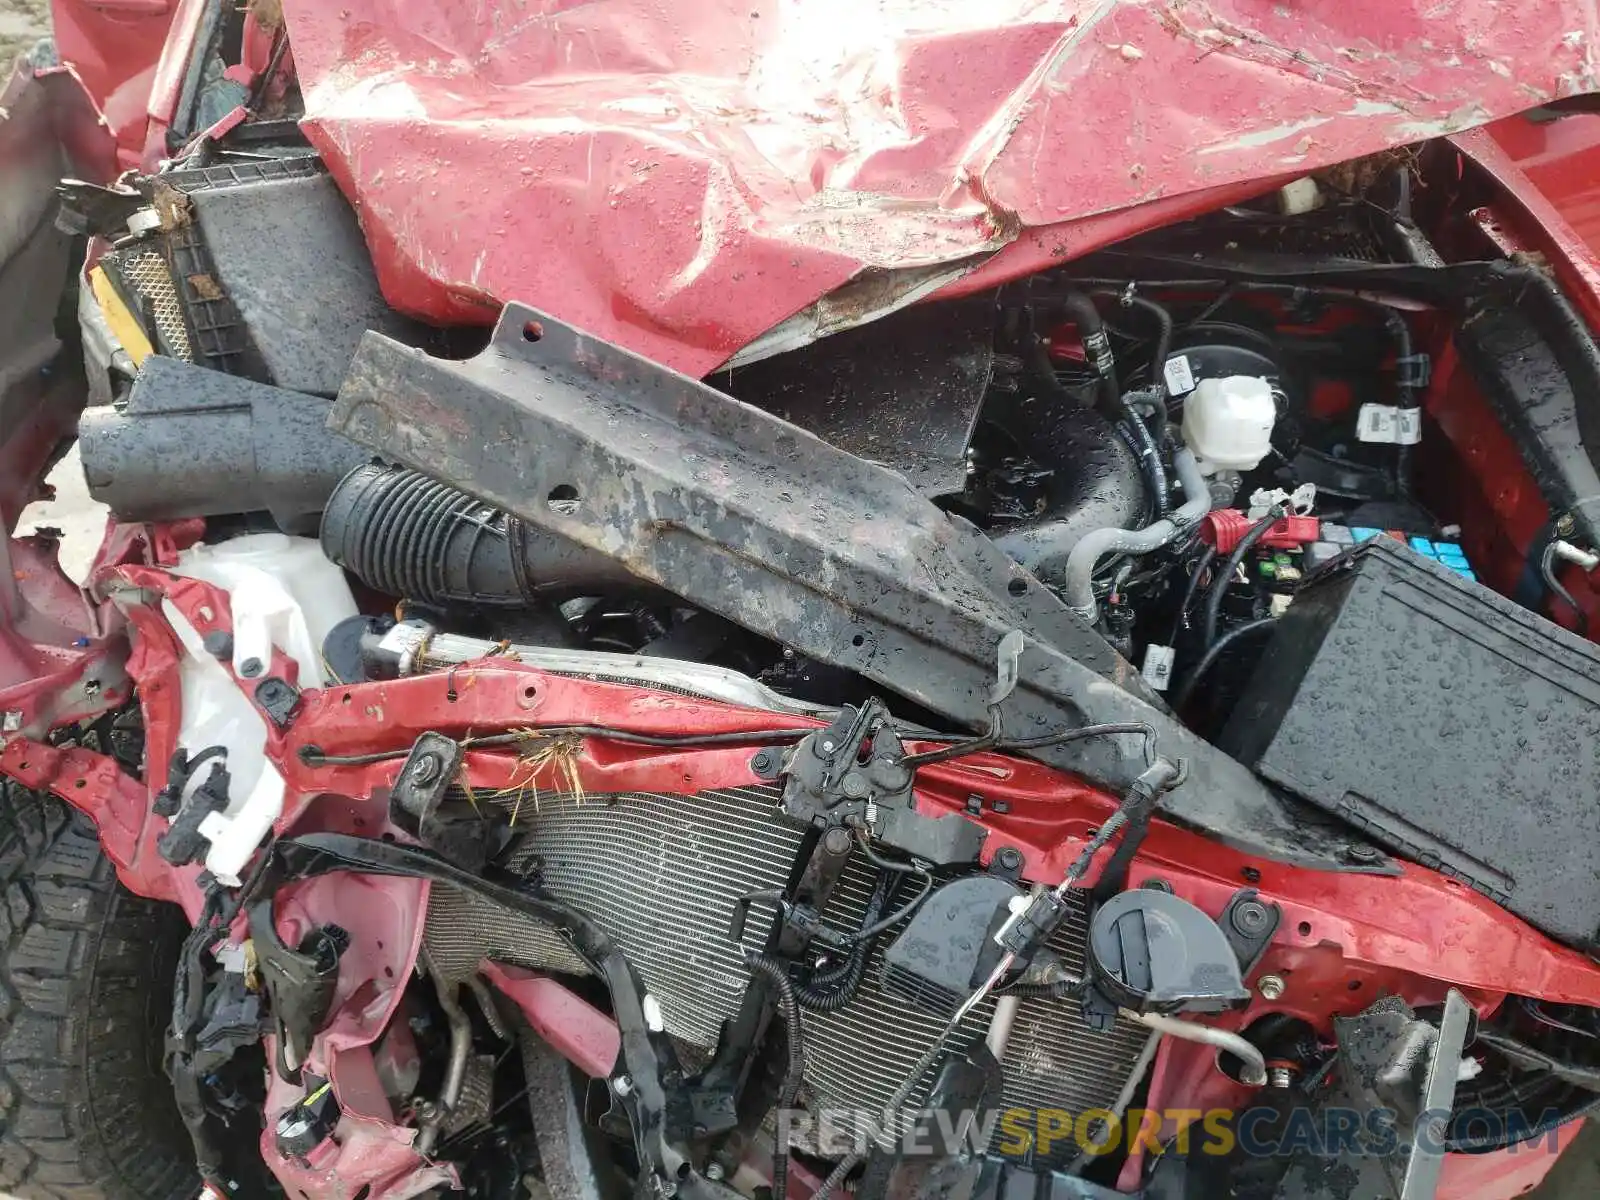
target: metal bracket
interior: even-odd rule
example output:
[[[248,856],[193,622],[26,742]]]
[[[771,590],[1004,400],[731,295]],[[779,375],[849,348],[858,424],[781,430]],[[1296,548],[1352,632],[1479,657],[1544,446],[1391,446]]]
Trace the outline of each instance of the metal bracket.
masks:
[[[453,864],[470,871],[482,871],[503,843],[495,845],[491,824],[475,812],[465,812],[457,816],[441,813],[441,806],[457,776],[465,752],[459,743],[441,733],[427,732],[418,737],[390,792],[390,819]]]
[[[805,655],[849,670],[970,728],[986,725],[997,645],[1015,629],[1026,638],[1003,714],[1008,735],[1032,738],[1099,722],[1145,722],[1157,731],[1164,754],[1191,762],[1189,781],[1163,800],[1170,814],[1227,841],[1282,859],[1337,868],[1346,865],[1322,835],[1241,766],[1170,717],[1130,663],[977,529],[930,504],[893,471],[846,453],[781,420],[524,306],[509,304],[487,349],[469,361],[438,360],[377,333],[366,334],[329,416],[329,427],[370,448],[460,486],[531,524],[617,558],[634,574]],[[1142,743],[1120,735],[1035,748],[1027,753],[1123,795],[1145,767]]]
[[[874,698],[857,709],[846,706],[832,725],[801,740],[787,760],[782,810],[791,820],[832,831],[847,827],[864,832],[875,841],[938,866],[975,863],[988,831],[962,814],[947,814],[935,817],[918,812],[912,792],[913,770],[904,764],[905,748],[888,722],[888,710]]]

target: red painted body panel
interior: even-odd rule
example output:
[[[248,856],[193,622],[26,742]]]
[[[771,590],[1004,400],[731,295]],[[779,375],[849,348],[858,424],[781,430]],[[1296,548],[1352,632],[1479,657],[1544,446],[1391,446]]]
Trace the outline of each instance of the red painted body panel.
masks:
[[[119,146],[131,149],[143,143],[147,103],[178,0],[51,0],[54,39],[62,61],[71,64],[102,113]],[[121,165],[132,166],[136,160],[129,157]]]
[[[534,7],[523,15],[432,0],[287,0],[285,7],[308,109],[305,127],[360,212],[390,302],[436,320],[486,322],[504,299],[517,298],[690,374],[704,374],[778,323],[870,269],[878,272],[871,299],[836,297],[816,320],[825,328],[954,280],[1007,246],[1005,275],[1105,240],[1073,226],[1123,212],[1117,235],[1173,219],[1172,200],[1283,177],[1467,126],[1595,85],[1588,6],[1548,1],[1522,7],[1513,31],[1480,4],[1318,0],[1289,9],[1234,2],[1190,11],[1105,2],[951,4],[704,2],[664,6],[635,0]]]
[[[1551,119],[1536,119],[1521,115],[1486,126],[1485,132],[1570,225],[1594,255],[1600,256],[1600,112],[1573,112]]]

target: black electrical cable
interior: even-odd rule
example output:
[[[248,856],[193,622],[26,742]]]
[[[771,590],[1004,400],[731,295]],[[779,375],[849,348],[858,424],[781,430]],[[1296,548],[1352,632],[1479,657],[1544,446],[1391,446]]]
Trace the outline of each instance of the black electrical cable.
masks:
[[[1139,458],[1144,467],[1144,471],[1157,519],[1165,517],[1170,511],[1170,504],[1168,480],[1156,440],[1141,417],[1129,405],[1126,409],[1125,427],[1131,429]],[[1158,405],[1158,409],[1164,412],[1164,405]]]
[[[1224,654],[1248,635],[1276,626],[1276,618],[1267,617],[1247,623],[1231,630],[1209,647],[1204,655],[1186,677],[1174,695],[1171,704],[1174,711],[1181,711],[1186,705],[1201,680]]]
[[[1414,369],[1417,360],[1414,356],[1410,328],[1400,313],[1391,307],[1376,305],[1383,318],[1386,330],[1395,345],[1399,406],[1409,411],[1418,408],[1415,385],[1407,374]],[[1395,474],[1394,484],[1397,497],[1403,501],[1410,499],[1411,444],[1399,442],[1396,447]]]
[[[981,752],[1000,748],[1003,731],[1003,719],[998,705],[988,704],[989,726],[984,733],[975,737],[955,741],[939,749],[906,756],[901,761],[902,765],[914,771],[918,768]],[[926,740],[943,740],[935,738]]]
[[[985,751],[1001,752],[1036,749],[1063,744],[1092,737],[1134,733],[1142,734],[1145,739],[1145,757],[1148,764],[1153,758],[1156,733],[1151,725],[1141,722],[1119,722],[1082,726],[1032,738],[1020,739],[997,738],[988,734],[930,751],[907,756],[901,760],[901,764],[913,769]]]
[[[1246,555],[1284,514],[1286,510],[1281,506],[1275,506],[1248,530],[1226,560],[1224,567],[1213,581],[1207,597],[1203,630],[1203,645],[1208,651],[1216,638],[1221,607],[1234,573]]]
[[[1088,980],[1061,979],[1049,983],[1041,984],[1026,984],[1018,983],[1002,989],[997,989],[994,994],[999,997],[1012,996],[1022,999],[1058,1000],[1076,997],[1087,993],[1090,985]]]
[[[900,908],[870,925],[852,933],[840,936],[839,940],[842,944],[853,945],[870,941],[900,921],[913,914],[926,900],[931,893],[934,881],[931,874],[920,870],[916,872],[922,880],[921,890],[915,897]]]
[[[754,745],[796,742],[815,732],[814,728],[778,729],[695,735],[667,735],[647,734],[598,725],[576,724],[532,727],[522,731],[465,738],[460,743],[464,748],[476,749],[518,745],[546,736],[571,735],[596,738],[625,744],[667,748]],[[328,755],[313,745],[300,747],[299,758],[309,766],[336,765],[362,765],[408,757],[410,747],[355,755]]]
[[[793,1108],[797,1102],[803,1079],[805,1060],[800,1008],[786,964],[773,957],[747,950],[745,956],[747,965],[753,974],[760,974],[771,983],[778,996],[778,1008],[786,1027],[788,1048],[788,1064],[780,1089],[778,1103],[780,1111]],[[787,1145],[774,1143],[772,1173],[772,1196],[780,1200],[787,1196],[789,1149]]]
[[[1153,761],[1157,733],[1152,725],[1144,722],[1116,722],[1082,726],[1032,738],[1008,740],[1001,745],[1003,750],[1029,750],[1064,744],[1092,737],[1137,733],[1143,735],[1145,742],[1145,757],[1147,764]]]
[[[911,874],[922,875],[926,873],[921,867],[910,863],[898,863],[885,858],[874,850],[870,844],[870,838],[865,829],[857,829],[857,842],[865,857],[882,871],[897,874]]]
[[[1519,1005],[1533,1020],[1554,1029],[1591,1039],[1600,1038],[1600,1032],[1593,1030],[1587,1030],[1559,1019],[1546,1012],[1538,1000],[1530,997],[1518,997]]]
[[[1579,633],[1587,638],[1589,629],[1588,613],[1580,607],[1572,595],[1559,581],[1554,573],[1554,562],[1556,551],[1556,544],[1553,539],[1545,546],[1540,559],[1540,573],[1542,581],[1551,594],[1562,600],[1573,611],[1577,624]]]
[[[1185,589],[1173,621],[1172,631],[1168,639],[1168,646],[1175,645],[1183,627],[1188,610],[1200,586],[1200,582],[1207,570],[1215,560],[1217,553],[1216,546],[1207,544],[1188,579]]]
[[[842,964],[826,972],[814,972],[796,991],[796,998],[801,1007],[812,1011],[836,1012],[854,999],[864,979],[867,965],[875,939],[868,936],[856,942]],[[880,872],[862,919],[863,928],[875,924],[891,900],[905,869],[899,864],[892,864],[892,868]]]

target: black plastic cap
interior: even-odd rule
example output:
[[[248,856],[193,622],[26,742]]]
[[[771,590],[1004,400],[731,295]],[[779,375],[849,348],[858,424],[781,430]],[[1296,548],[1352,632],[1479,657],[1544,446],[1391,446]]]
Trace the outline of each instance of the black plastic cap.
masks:
[[[1198,907],[1169,893],[1141,888],[1119,893],[1099,908],[1091,920],[1088,953],[1089,963],[1096,988],[1114,1004],[1140,1013],[1217,1012],[1249,999],[1250,993],[1243,985],[1237,956],[1218,925]]]

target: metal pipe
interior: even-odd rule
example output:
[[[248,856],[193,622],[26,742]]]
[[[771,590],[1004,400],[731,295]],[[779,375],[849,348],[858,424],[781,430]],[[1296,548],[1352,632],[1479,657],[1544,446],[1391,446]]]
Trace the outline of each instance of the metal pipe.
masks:
[[[1111,553],[1148,553],[1174,540],[1178,534],[1198,521],[1210,510],[1212,499],[1208,485],[1192,452],[1185,446],[1174,453],[1174,466],[1186,501],[1168,517],[1141,529],[1105,528],[1085,534],[1074,547],[1067,559],[1064,589],[1064,600],[1079,615],[1091,622],[1095,619],[1096,607],[1092,583],[1095,570],[1100,560]]]
[[[459,984],[443,980],[427,951],[424,947],[422,953],[435,984],[440,1004],[445,1013],[450,1031],[450,1048],[445,1077],[437,1102],[423,1119],[414,1145],[417,1152],[425,1157],[431,1153],[447,1120],[460,1101],[471,1049],[472,1036],[470,1019],[458,1001]]]
[[[481,976],[474,975],[466,981],[466,985],[473,995],[490,1029],[501,1041],[509,1043],[513,1040],[486,984]]]
[[[1267,1080],[1265,1059],[1259,1048],[1237,1033],[1169,1016],[1154,1013],[1142,1014],[1122,1008],[1123,1016],[1166,1035],[1214,1046],[1239,1058],[1242,1063],[1241,1082],[1253,1087],[1265,1086]]]
[[[998,1000],[986,1036],[986,1046],[997,1062],[1003,1057],[1014,1025],[1020,1004],[1020,997],[1013,995],[1004,995]]]
[[[1139,1085],[1153,1061],[1161,1040],[1161,1034],[1154,1031],[1149,1036],[1132,1066],[1118,1095],[1109,1110],[1116,1121],[1120,1121],[1127,1110]],[[1078,1175],[1095,1157],[1084,1147],[1062,1172],[1068,1175]]]

